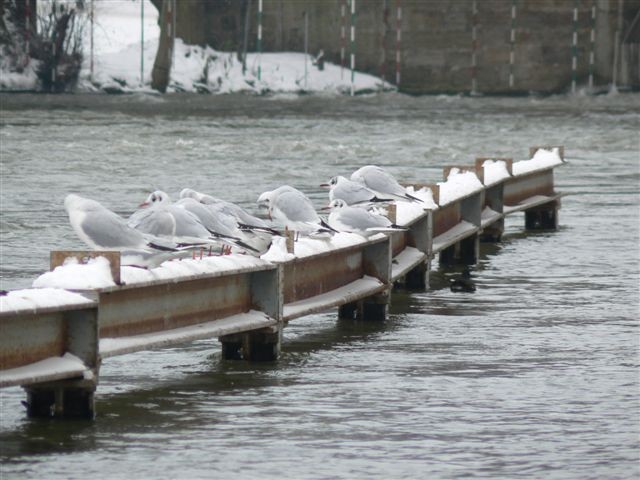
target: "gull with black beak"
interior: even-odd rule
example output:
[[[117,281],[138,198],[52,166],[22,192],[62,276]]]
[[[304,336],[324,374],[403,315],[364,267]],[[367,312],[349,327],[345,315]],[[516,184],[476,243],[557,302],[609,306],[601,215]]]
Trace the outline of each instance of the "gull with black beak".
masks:
[[[350,180],[342,176],[335,176],[330,179],[329,184],[321,184],[320,187],[329,187],[329,197],[330,201],[341,199],[348,205],[362,205],[375,202],[389,202],[394,200],[390,198],[380,198],[377,193],[361,183]]]
[[[407,229],[392,223],[388,218],[368,211],[362,208],[348,206],[344,200],[340,199],[334,199],[326,208],[331,210],[328,220],[329,225],[336,230],[343,232],[356,233],[366,237],[382,232],[392,232],[403,231]]]
[[[374,191],[379,197],[384,198],[390,196],[395,199],[410,201],[423,202],[420,199],[407,193],[405,188],[401,186],[393,176],[379,166],[367,165],[354,172],[351,176],[351,180],[359,183]]]
[[[271,191],[263,192],[259,197],[257,203],[268,208],[269,216],[275,224],[283,228],[310,235],[327,234],[335,233],[335,230],[328,225],[317,213],[310,200],[300,191],[290,186],[286,185]]]

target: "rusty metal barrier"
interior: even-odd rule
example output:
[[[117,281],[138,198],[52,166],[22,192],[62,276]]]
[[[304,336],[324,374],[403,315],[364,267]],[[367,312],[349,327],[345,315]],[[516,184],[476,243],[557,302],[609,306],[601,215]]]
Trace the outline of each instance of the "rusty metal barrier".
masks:
[[[236,269],[140,283],[124,284],[82,292],[83,297],[72,305],[20,309],[0,312],[0,386],[23,385],[28,393],[28,414],[34,416],[93,416],[93,398],[101,359],[112,356],[205,338],[219,337],[224,358],[243,358],[253,360],[272,360],[278,357],[283,326],[296,318],[337,307],[342,318],[385,319],[392,285],[423,289],[427,287],[431,259],[438,253],[441,262],[475,263],[478,257],[480,237],[496,241],[502,235],[505,215],[524,210],[526,228],[556,228],[560,195],[554,188],[553,166],[517,175],[512,174],[512,160],[494,157],[490,160],[505,162],[510,175],[497,182],[485,184],[484,158],[477,158],[474,166],[454,167],[464,171],[474,172],[484,187],[442,204],[438,184],[417,184],[431,189],[436,207],[416,216],[405,225],[406,229],[388,235],[380,234],[353,244],[274,263],[263,261]],[[74,256],[82,261],[102,254],[98,252],[53,252],[52,266],[62,263],[67,256]],[[120,261],[117,253],[108,253],[112,267]],[[453,167],[445,167],[445,178]]]

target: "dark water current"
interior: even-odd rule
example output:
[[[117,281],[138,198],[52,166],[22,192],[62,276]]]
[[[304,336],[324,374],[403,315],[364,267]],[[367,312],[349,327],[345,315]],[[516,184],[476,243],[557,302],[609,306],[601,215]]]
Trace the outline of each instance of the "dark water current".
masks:
[[[403,180],[440,181],[442,165],[470,163],[477,154],[526,158],[530,144],[564,144],[569,164],[555,171],[558,190],[573,194],[563,199],[558,232],[525,233],[522,215],[509,218],[503,243],[483,246],[481,259],[471,272],[479,288],[475,294],[454,294],[445,285],[455,271],[434,267],[430,291],[394,294],[388,321],[376,324],[336,321],[335,312],[298,319],[286,329],[282,355],[277,363],[221,362],[216,339],[163,350],[110,358],[102,365],[95,422],[29,421],[19,401],[25,397],[20,388],[0,390],[0,479],[149,478],[462,478],[631,479],[640,477],[639,279],[640,169],[640,95],[629,94],[610,97],[485,98],[377,96],[364,98],[205,96],[0,96],[1,188],[1,289],[25,288],[47,267],[49,250],[82,247],[69,225],[61,202],[70,191],[95,198],[121,214],[129,213],[152,189],[161,188],[174,195],[187,186],[251,206],[260,192],[287,182],[309,193],[318,206],[326,200],[318,185],[332,175],[348,173],[366,163],[382,164]]]

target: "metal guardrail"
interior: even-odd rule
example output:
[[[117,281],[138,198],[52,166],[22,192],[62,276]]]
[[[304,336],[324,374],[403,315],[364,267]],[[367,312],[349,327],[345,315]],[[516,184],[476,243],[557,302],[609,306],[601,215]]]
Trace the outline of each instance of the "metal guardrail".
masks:
[[[504,215],[524,210],[527,228],[556,228],[560,195],[554,189],[553,166],[507,178],[417,216],[405,225],[408,230],[386,235],[380,234],[358,243],[277,263],[263,261],[237,269],[141,283],[125,284],[83,292],[87,299],[73,305],[20,310],[0,313],[0,386],[21,385],[27,389],[29,415],[66,415],[72,412],[93,416],[93,396],[101,360],[112,356],[214,336],[220,337],[225,358],[272,359],[278,356],[282,327],[295,318],[337,307],[341,317],[385,318],[392,285],[400,282],[410,288],[425,288],[428,284],[428,272],[431,258],[438,253],[442,262],[474,263],[477,259],[480,237],[496,240],[502,235]],[[474,167],[455,167],[465,171],[473,171],[484,182],[483,159],[477,159]],[[74,252],[52,255],[52,265],[60,264],[64,258]],[[436,204],[440,198],[437,186],[431,186]],[[510,173],[512,161],[504,159]],[[444,171],[446,179],[451,167]]]

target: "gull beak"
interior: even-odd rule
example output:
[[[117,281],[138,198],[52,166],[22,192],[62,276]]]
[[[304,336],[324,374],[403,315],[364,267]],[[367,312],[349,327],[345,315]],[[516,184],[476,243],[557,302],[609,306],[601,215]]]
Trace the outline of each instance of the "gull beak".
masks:
[[[145,208],[149,206],[150,204],[149,202],[145,201],[141,203],[138,207],[141,208]]]
[[[323,211],[327,211],[331,210],[331,209],[330,205],[326,205],[328,206],[321,207],[320,210]]]
[[[318,185],[323,188],[328,188],[331,186],[327,183],[323,183],[323,184]]]

